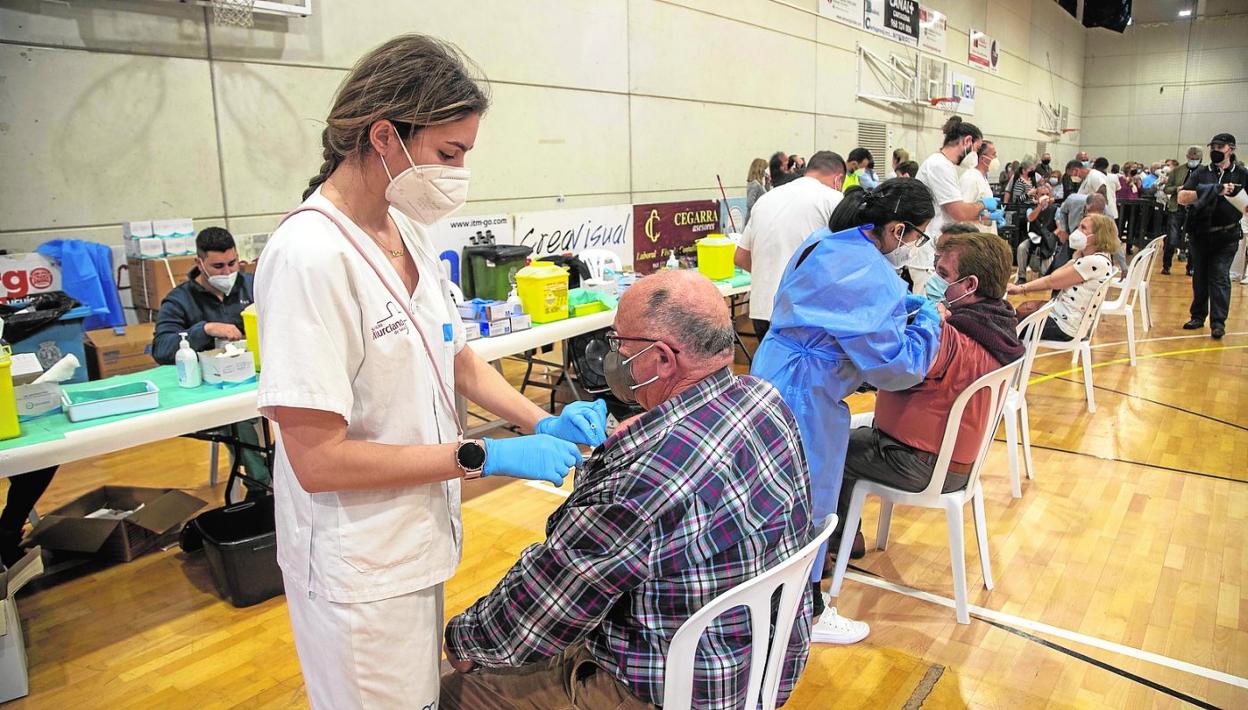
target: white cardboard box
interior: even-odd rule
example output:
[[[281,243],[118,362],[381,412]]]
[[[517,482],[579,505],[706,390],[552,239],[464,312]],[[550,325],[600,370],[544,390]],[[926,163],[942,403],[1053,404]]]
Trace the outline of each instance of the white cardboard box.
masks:
[[[152,220],[152,235],[159,237],[172,237],[189,235],[194,236],[193,221],[188,218],[173,218],[175,219]]]
[[[21,622],[14,595],[28,582],[43,573],[43,567],[40,548],[36,547],[30,551],[10,569],[1,574],[0,594],[0,638],[0,703],[26,696],[29,692],[26,650]]]
[[[165,248],[163,239],[159,237],[148,237],[142,238],[126,240],[126,252],[128,257],[141,258],[161,258],[165,256]]]
[[[154,236],[153,229],[152,220],[142,220],[126,222],[122,223],[123,238],[128,239],[136,239]]]
[[[204,383],[213,385],[245,382],[255,376],[255,363],[251,354],[244,349],[234,356],[221,356],[225,349],[214,349],[198,353]]]
[[[62,290],[61,270],[58,264],[49,258],[36,253],[0,255],[0,300],[11,299],[21,299],[33,294]]]
[[[174,256],[191,255],[196,253],[195,236],[183,235],[182,236],[166,237],[162,237],[164,251],[166,256]]]

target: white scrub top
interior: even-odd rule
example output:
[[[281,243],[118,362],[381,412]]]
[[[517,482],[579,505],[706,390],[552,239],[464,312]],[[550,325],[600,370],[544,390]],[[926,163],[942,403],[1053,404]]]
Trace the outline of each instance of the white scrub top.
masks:
[[[453,398],[454,355],[465,345],[464,331],[424,228],[392,208],[389,212],[419,270],[419,282],[408,306],[417,322],[411,323],[376,273],[330,220],[314,211],[297,214],[278,227],[265,247],[255,280],[262,362],[257,403],[267,417],[274,407],[309,408],[335,413],[347,420],[347,438],[402,446],[456,441],[455,416],[439,392],[438,371]],[[460,485],[459,480],[385,490],[308,493],[302,488],[287,457],[278,426],[274,480],[279,564],[286,578],[334,602],[370,602],[438,585],[453,574],[461,554]],[[303,204],[328,210],[347,227],[400,295],[407,291],[380,247],[317,191]],[[422,331],[437,362],[435,372],[416,329]]]
[[[925,231],[930,240],[927,244],[917,249],[909,264],[909,268],[930,271],[934,270],[935,252],[935,240],[940,236],[944,223],[957,221],[946,215],[944,205],[963,200],[958,180],[957,167],[942,152],[938,151],[928,157],[921,165],[914,177],[928,187],[933,196],[933,205],[935,212]]]

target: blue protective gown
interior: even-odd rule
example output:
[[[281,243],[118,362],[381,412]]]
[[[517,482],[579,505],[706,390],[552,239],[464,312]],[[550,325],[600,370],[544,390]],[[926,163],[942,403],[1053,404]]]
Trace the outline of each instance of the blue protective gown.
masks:
[[[850,430],[850,413],[845,399],[865,381],[883,390],[904,390],[922,381],[939,348],[940,318],[932,303],[908,293],[905,284],[865,233],[871,225],[833,233],[826,228],[809,236],[790,261],[779,284],[769,331],[754,356],[751,373],[772,383],[795,414],[810,469],[814,520],[820,520],[836,512]],[[822,570],[822,557],[812,572],[817,581]],[[918,308],[919,312],[909,324],[906,313]]]

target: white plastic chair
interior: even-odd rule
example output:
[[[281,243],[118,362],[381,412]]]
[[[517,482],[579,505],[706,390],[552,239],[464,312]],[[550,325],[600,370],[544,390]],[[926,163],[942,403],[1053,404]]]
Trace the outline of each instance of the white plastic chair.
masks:
[[[1094,334],[1096,326],[1099,322],[1101,308],[1110,287],[1111,278],[1106,280],[1094,295],[1076,330],[1075,337],[1068,341],[1049,340],[1041,339],[1038,344],[1039,348],[1072,353],[1072,364],[1079,358],[1082,364],[1088,412],[1096,412],[1093,388],[1090,341]]]
[[[723,613],[741,606],[749,607],[752,634],[746,707],[775,710],[782,667],[788,648],[788,641],[805,592],[810,588],[811,570],[819,552],[836,527],[837,516],[829,515],[817,536],[795,554],[768,571],[723,593],[684,622],[673,637],[666,657],[663,708],[667,710],[690,708],[692,703],[694,659],[699,642],[706,628]],[[781,590],[772,632],[772,598],[777,589]]]
[[[1150,286],[1151,278],[1155,270],[1156,260],[1164,249],[1164,244],[1167,237],[1162,235],[1149,242],[1144,249],[1153,249],[1152,257],[1146,269],[1139,289],[1140,293],[1139,298],[1141,318],[1143,329],[1146,333],[1151,330],[1151,305]]]
[[[1151,247],[1140,251],[1133,258],[1123,279],[1110,281],[1110,288],[1119,288],[1118,298],[1104,301],[1101,310],[1102,317],[1106,315],[1123,316],[1126,320],[1126,329],[1129,355],[1131,367],[1136,365],[1136,354],[1134,321],[1135,307],[1144,278],[1150,269],[1156,252]]]
[[[908,492],[866,479],[858,479],[854,486],[838,554],[830,592],[831,597],[838,596],[849,559],[851,548],[867,496],[874,495],[881,497],[881,509],[877,530],[876,549],[886,549],[893,506],[899,504],[944,510],[946,514],[953,576],[956,615],[958,623],[969,624],[969,616],[966,587],[964,525],[963,511],[966,504],[971,503],[985,588],[993,589],[980,471],[1002,416],[1007,391],[1023,362],[1022,358],[978,378],[958,395],[951,408],[930,483],[923,492]],[[964,412],[972,397],[985,391],[989,399],[987,423],[965,488],[948,493],[942,492]],[[865,421],[865,417],[854,417],[857,422]]]
[[[588,268],[593,279],[602,280],[605,275],[605,271],[608,266],[617,273],[622,272],[622,261],[619,255],[607,249],[591,249],[582,250],[577,256]]]
[[[1030,447],[1029,419],[1027,411],[1026,390],[1043,328],[1053,307],[1051,301],[1038,309],[1018,324],[1016,330],[1025,347],[1022,363],[1017,376],[1007,392],[1004,410],[1004,418],[1012,497],[1021,498],[1021,484],[1017,449],[1021,439],[1023,454],[1023,465],[1028,479],[1032,479],[1034,471]]]

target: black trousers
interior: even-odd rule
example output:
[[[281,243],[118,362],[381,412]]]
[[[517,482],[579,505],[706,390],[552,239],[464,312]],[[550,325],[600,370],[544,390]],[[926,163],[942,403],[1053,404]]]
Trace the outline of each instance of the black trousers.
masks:
[[[49,486],[58,467],[54,466],[47,468],[16,475],[10,478],[6,504],[0,515],[0,532],[20,536],[26,521],[38,500]]]
[[[1167,212],[1167,236],[1163,252],[1163,268],[1169,270],[1172,266],[1174,254],[1182,249],[1183,239],[1182,229],[1186,214],[1183,209]]]
[[[1237,251],[1240,234],[1237,229],[1211,235],[1194,233],[1189,240],[1189,262],[1193,270],[1192,284],[1193,298],[1190,308],[1191,320],[1203,322],[1208,318],[1212,328],[1224,328],[1229,309],[1231,294],[1230,267]],[[1227,238],[1229,234],[1236,238]]]

